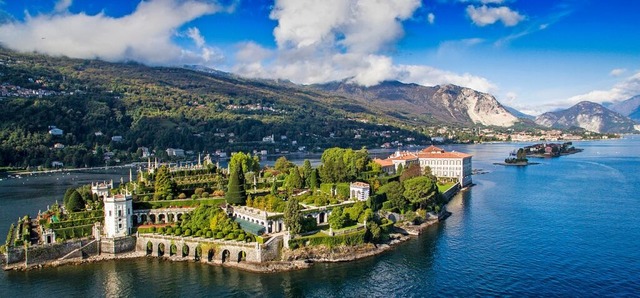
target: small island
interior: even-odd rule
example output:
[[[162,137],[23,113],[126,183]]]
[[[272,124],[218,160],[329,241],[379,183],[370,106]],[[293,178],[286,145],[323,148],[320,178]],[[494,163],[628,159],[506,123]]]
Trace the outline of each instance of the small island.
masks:
[[[519,148],[518,150],[510,153],[510,157],[505,159],[503,163],[494,163],[495,165],[512,166],[525,166],[539,164],[537,163],[530,163],[526,157],[527,156],[526,152],[524,148]]]

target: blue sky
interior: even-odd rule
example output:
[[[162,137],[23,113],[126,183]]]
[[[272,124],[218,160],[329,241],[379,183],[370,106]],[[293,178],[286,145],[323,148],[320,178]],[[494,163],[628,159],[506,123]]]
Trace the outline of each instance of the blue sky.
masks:
[[[0,44],[21,51],[34,51],[80,58],[98,58],[110,61],[136,60],[151,65],[200,64],[250,77],[286,79],[304,84],[346,79],[367,86],[394,79],[426,85],[453,83],[493,94],[503,103],[533,114],[569,106],[582,100],[599,102],[623,100],[640,93],[640,21],[636,21],[640,6],[639,1],[539,0],[405,0],[383,1],[355,0],[284,0],[270,1],[248,0],[166,0],[130,1],[46,0],[0,1],[0,17],[5,21],[0,27]]]

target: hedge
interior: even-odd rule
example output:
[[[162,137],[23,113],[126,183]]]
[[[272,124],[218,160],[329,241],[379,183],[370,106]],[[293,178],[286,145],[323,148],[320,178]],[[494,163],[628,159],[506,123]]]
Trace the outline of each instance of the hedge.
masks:
[[[209,199],[205,199],[193,200],[192,199],[178,200],[150,201],[146,202],[133,202],[133,209],[151,209],[166,208],[170,206],[185,207],[195,207],[200,205],[215,206],[219,205],[225,202],[224,198],[213,198]]]
[[[66,228],[54,229],[55,234],[57,239],[64,240],[75,238],[79,238],[91,235],[92,233],[93,224],[88,225],[77,226]]]
[[[310,246],[324,245],[330,248],[341,245],[346,245],[350,246],[357,245],[365,243],[365,236],[366,230],[363,230],[352,233],[338,236],[316,236],[316,235],[305,237],[296,238],[289,241],[289,247],[293,249],[307,245],[307,241]]]
[[[100,216],[98,217],[86,218],[82,219],[72,220],[63,221],[55,223],[50,223],[49,226],[50,228],[55,229],[69,228],[71,227],[88,225],[93,224],[96,222],[103,222],[104,220],[104,216]]]
[[[337,190],[337,194],[344,197],[349,197],[350,188],[350,184],[348,183],[335,183]],[[331,190],[334,184],[332,183],[321,183],[320,188],[321,191],[327,194],[331,194]]]
[[[68,216],[69,220],[74,220],[85,219],[90,218],[103,217],[105,211],[101,210],[90,210],[92,211],[87,211],[73,212],[69,213]]]

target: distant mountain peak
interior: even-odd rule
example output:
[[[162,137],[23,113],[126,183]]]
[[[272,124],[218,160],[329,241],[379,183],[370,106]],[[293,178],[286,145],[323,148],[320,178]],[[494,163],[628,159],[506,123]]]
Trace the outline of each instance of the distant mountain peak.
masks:
[[[535,122],[539,125],[556,128],[561,128],[580,127],[587,130],[602,133],[629,133],[636,132],[633,121],[625,116],[610,110],[599,104],[588,101],[582,101],[567,109],[553,112],[548,112],[536,117]]]

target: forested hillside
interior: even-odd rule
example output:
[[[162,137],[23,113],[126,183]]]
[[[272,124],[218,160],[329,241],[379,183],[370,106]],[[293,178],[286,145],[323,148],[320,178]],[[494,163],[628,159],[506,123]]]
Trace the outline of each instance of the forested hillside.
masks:
[[[50,166],[53,161],[64,162],[65,166],[82,166],[105,165],[105,152],[113,152],[108,162],[134,160],[140,156],[139,147],[148,147],[163,158],[165,148],[179,148],[201,152],[244,150],[296,150],[303,145],[308,150],[318,150],[334,146],[361,147],[414,137],[415,142],[426,142],[428,138],[414,120],[404,117],[397,112],[383,109],[360,102],[355,104],[347,98],[287,83],[243,79],[226,73],[198,71],[182,68],[150,67],[134,63],[109,63],[96,60],[82,60],[31,54],[21,54],[0,48],[0,166]],[[52,125],[64,131],[60,136],[48,134]],[[263,142],[263,138],[274,134],[274,142]],[[122,136],[122,141],[113,141],[112,136]]]

